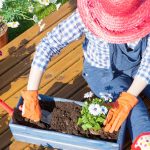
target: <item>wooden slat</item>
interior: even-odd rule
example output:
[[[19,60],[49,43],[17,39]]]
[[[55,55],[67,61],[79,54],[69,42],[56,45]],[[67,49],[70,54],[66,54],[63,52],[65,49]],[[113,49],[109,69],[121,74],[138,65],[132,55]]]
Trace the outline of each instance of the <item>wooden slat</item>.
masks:
[[[5,115],[0,118],[0,135],[6,131],[7,129],[8,131],[8,126],[10,118],[8,115],[8,114]]]
[[[71,66],[71,67],[67,69],[63,72],[58,75],[54,80],[49,83],[47,83],[42,89],[41,87],[40,93],[45,93],[47,95],[51,95],[49,96],[53,95],[62,88],[70,82],[74,78],[81,73],[81,70],[80,70],[82,67],[82,59],[78,59],[80,60],[78,61]]]
[[[90,91],[91,91],[87,85],[83,86],[85,87],[81,87],[83,88],[80,90],[72,96],[71,95],[70,99],[78,101],[83,101],[84,97],[84,94]]]
[[[20,62],[20,63],[7,71],[8,72],[0,76],[0,84],[1,82],[0,86],[0,89],[2,89],[12,81],[13,81],[20,76],[25,72],[30,69],[31,64],[31,60],[30,56],[28,57]],[[72,46],[78,46],[75,44],[71,44],[73,45],[67,48],[73,48],[71,49],[75,48]]]
[[[19,47],[21,47],[26,44],[40,34],[39,31],[39,27],[37,24],[35,25],[19,36],[2,48],[1,50],[3,54],[0,58],[0,60],[2,60],[6,58],[16,51]],[[58,11],[56,11],[50,15],[43,19],[43,23],[45,23],[45,27],[43,31],[44,31],[51,26],[60,20],[60,19],[65,17],[68,13],[72,12],[75,8],[75,6],[71,5],[68,3],[64,4]]]
[[[12,145],[11,143],[7,148],[4,149],[7,150],[22,150],[26,148],[29,144],[27,143],[17,141],[13,141]]]
[[[12,82],[10,83],[12,84],[6,84],[8,85],[4,88],[0,90],[1,99],[5,100],[15,93],[16,92],[25,86],[27,83],[28,78],[29,70],[23,74],[18,78]],[[76,42],[75,44],[75,42],[71,44],[66,48],[63,50],[62,51],[60,55],[53,58],[49,64],[48,63],[47,69],[48,71],[48,67],[49,68],[59,61],[67,55],[77,47],[79,46],[77,45],[79,45],[81,41]],[[1,77],[2,82],[3,82],[5,81],[6,80]],[[48,77],[48,75],[45,76]]]
[[[86,83],[80,74],[79,76],[68,83],[67,83],[65,87],[61,88],[61,90],[60,90],[53,95],[56,97],[67,98],[68,99],[75,93],[79,90],[86,85]],[[68,92],[69,91],[71,92]]]
[[[49,68],[45,74],[44,74],[42,82],[40,87],[41,89],[43,85],[48,83],[46,82],[49,80],[51,80],[56,76],[62,72],[70,66],[75,62],[79,60],[79,58],[82,56],[81,53],[82,55],[81,51],[81,47],[78,48],[70,53],[70,54],[65,57],[60,61],[50,68],[50,71]],[[9,105],[13,107],[15,106],[17,101],[16,101],[18,97],[14,96],[17,94],[14,94],[12,98],[11,96],[8,100],[4,101]],[[4,113],[3,109],[1,107],[0,109],[0,113]],[[51,76],[48,79],[47,75],[49,75],[49,71]],[[16,95],[20,95],[20,91],[19,90],[19,94]],[[60,67],[61,66],[63,67]]]
[[[12,142],[12,135],[10,131],[11,130],[8,130],[1,135],[0,136],[0,149],[3,149],[4,148]]]
[[[24,59],[29,56],[35,51],[35,47],[47,33],[53,29],[58,23],[57,21],[57,23],[51,26],[46,30],[33,39],[33,40],[29,42],[24,46],[16,50],[18,51],[16,52],[11,55],[6,59],[4,61],[0,62],[0,66],[1,70],[0,71],[0,75],[1,75],[6,72],[6,71],[10,69],[15,65],[16,65],[22,61]],[[27,61],[26,59],[26,63],[30,63],[31,61],[30,57]],[[59,22],[65,19],[63,18],[59,20]],[[65,17],[69,16],[69,14],[66,16]]]

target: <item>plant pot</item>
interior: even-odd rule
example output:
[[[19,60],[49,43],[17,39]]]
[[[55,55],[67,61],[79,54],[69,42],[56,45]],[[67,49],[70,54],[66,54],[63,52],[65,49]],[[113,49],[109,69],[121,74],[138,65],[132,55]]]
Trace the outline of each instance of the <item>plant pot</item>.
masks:
[[[101,140],[97,140],[88,138],[81,137],[64,133],[56,132],[57,131],[44,130],[26,126],[24,125],[16,124],[12,118],[9,125],[13,135],[16,140],[25,142],[35,144],[57,148],[63,150],[104,150],[108,149],[115,150],[119,149],[119,145],[115,142],[109,142]],[[46,96],[44,95],[40,95],[42,101],[61,102],[65,102],[74,103],[78,105],[82,106],[83,103],[81,102],[58,98]],[[23,102],[22,98],[21,98],[17,106],[18,108]]]
[[[0,48],[1,48],[8,43],[8,28],[6,24],[0,23]]]

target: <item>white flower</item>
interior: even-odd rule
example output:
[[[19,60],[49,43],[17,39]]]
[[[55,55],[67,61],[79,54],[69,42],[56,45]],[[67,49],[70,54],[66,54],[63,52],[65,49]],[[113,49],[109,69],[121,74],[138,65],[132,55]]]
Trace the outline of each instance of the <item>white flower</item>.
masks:
[[[12,28],[16,28],[20,25],[19,22],[9,22],[8,21],[7,26]]]
[[[42,18],[38,23],[39,26],[42,24],[43,20]]]
[[[58,11],[59,7],[60,9],[61,3],[58,3],[57,5],[56,3],[56,8]]]
[[[101,110],[100,105],[96,104],[90,104],[89,108],[88,109],[91,114],[95,116],[99,115],[101,112]]]
[[[0,0],[0,9],[2,9],[3,8],[3,4],[5,0]]]
[[[93,94],[90,90],[90,92],[88,92],[84,94],[84,98],[90,98],[94,95]]]
[[[40,28],[40,32],[43,31],[44,28],[46,24],[45,23],[39,26]]]
[[[112,99],[113,98],[112,94],[108,93],[99,93],[100,97],[104,99],[104,101],[108,101]]]
[[[38,18],[35,14],[33,17],[33,20],[36,24],[38,22]]]
[[[43,5],[48,6],[50,4],[50,0],[39,0],[39,3]]]
[[[101,111],[101,115],[102,114],[106,115],[108,111],[107,107],[103,106],[100,107]]]
[[[30,5],[32,6],[28,6],[30,7],[28,8],[30,13],[33,13],[34,9],[33,5]]]
[[[44,28],[46,24],[44,22],[42,25],[43,20],[43,19],[39,21],[38,24],[40,28],[40,32],[43,31]]]

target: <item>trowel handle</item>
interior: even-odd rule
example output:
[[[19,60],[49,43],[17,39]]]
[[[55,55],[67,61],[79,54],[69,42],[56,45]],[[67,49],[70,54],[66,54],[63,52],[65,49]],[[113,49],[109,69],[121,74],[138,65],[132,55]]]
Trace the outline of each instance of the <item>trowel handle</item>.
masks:
[[[11,117],[13,114],[14,110],[3,101],[0,99],[0,106],[2,106],[9,114]]]

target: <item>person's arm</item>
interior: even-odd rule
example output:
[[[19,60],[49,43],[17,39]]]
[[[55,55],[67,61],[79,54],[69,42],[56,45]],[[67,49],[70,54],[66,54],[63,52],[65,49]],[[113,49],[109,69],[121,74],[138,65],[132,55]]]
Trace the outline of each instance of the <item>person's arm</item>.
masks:
[[[137,97],[144,89],[148,84],[147,81],[139,77],[135,77],[130,87],[127,91],[129,93]]]
[[[41,80],[41,79],[43,75],[43,71],[34,66],[32,66],[30,72],[28,81],[27,90],[38,90]]]
[[[142,56],[142,59],[140,65],[132,83],[127,92],[122,92],[117,100],[112,104],[112,108],[110,110],[104,123],[104,125],[106,125],[104,129],[105,129],[106,132],[111,132],[111,133],[118,130],[122,124],[128,116],[128,115],[134,106],[138,103],[138,99],[137,97],[144,89],[149,83],[150,85],[150,37],[148,38],[147,47]]]
[[[149,35],[147,43],[147,47],[142,56],[142,60],[141,61],[140,66],[135,76],[134,77],[133,83],[131,85],[127,92],[128,92],[133,95],[137,97],[144,89],[149,83],[150,85],[150,35]]]
[[[30,72],[29,77],[27,88],[27,90],[23,91],[22,92],[22,96],[24,100],[23,107],[19,107],[22,109],[22,116],[35,121],[39,121],[41,117],[41,110],[39,105],[38,96],[38,91],[41,80],[41,79],[46,68],[48,63],[54,55],[59,54],[61,49],[63,48],[73,41],[77,40],[78,39],[83,35],[84,31],[84,25],[81,20],[81,19],[77,10],[74,13],[65,20],[58,24],[52,31],[48,33],[46,37],[43,38],[41,42],[37,45],[36,50],[36,51],[32,64]]]
[[[60,50],[66,46],[73,41],[77,40],[83,35],[84,31],[84,24],[83,24],[79,15],[78,11],[77,9],[74,13],[65,20],[58,24],[52,31],[48,33],[46,37],[43,38],[36,48],[36,52],[33,60],[31,70],[29,75],[29,79],[27,87],[27,90],[38,90],[43,73],[45,70],[48,63],[54,55],[56,55],[60,53]]]

